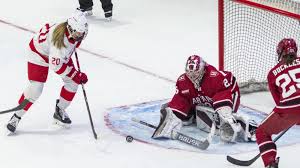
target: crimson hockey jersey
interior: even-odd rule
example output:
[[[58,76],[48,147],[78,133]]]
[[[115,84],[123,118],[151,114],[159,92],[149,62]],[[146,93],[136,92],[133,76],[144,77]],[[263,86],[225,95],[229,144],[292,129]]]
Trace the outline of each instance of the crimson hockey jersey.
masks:
[[[276,104],[276,108],[283,109],[288,109],[290,110],[291,108],[300,107],[300,58],[297,58],[291,65],[287,65],[280,63],[279,63],[272,68],[269,72],[267,77],[268,81],[269,89],[271,93]]]
[[[236,81],[235,77],[233,76],[231,72],[223,71],[219,71],[211,65],[207,64],[205,67],[205,72],[203,77],[201,81],[200,88],[196,89],[194,85],[190,79],[185,75],[187,74],[182,74],[178,79],[176,85],[176,92],[172,99],[167,105],[175,112],[177,112],[186,117],[188,117],[190,111],[196,107],[196,105],[208,106],[213,108],[216,110],[221,107],[228,106],[232,108],[236,112],[240,102],[240,95],[239,88]]]

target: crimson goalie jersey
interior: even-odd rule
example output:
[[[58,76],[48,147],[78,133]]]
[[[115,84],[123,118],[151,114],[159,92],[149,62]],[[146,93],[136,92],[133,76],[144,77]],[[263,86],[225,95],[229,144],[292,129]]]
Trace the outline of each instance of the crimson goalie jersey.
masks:
[[[167,105],[175,112],[179,113],[185,117],[189,117],[189,112],[193,109],[198,105],[206,106],[211,107],[215,110],[221,107],[228,106],[232,108],[236,112],[240,102],[240,95],[239,88],[236,81],[235,77],[233,76],[231,72],[223,71],[219,71],[214,67],[212,65],[206,64],[205,68],[205,72],[201,81],[200,86],[197,90],[191,80],[187,77],[185,73],[180,76],[177,81],[176,86],[176,92],[172,99]]]

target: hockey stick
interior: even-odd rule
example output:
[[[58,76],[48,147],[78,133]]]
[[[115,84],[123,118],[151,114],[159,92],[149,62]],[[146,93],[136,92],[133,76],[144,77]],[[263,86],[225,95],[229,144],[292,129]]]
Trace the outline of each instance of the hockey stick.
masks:
[[[227,157],[227,161],[228,161],[233,164],[241,166],[249,166],[255,162],[260,156],[260,153],[258,154],[253,158],[249,160],[244,161],[236,159],[228,155]],[[274,143],[284,135],[291,127],[290,127],[284,131],[277,136],[273,141]]]
[[[214,138],[216,128],[216,124],[214,120],[212,123],[212,126],[209,134],[208,135],[207,139],[209,143],[211,143],[213,136]]]
[[[96,139],[98,138],[96,133],[95,130],[91,114],[87,98],[86,92],[83,84],[81,83],[82,88],[84,96],[87,109],[89,117],[90,122],[94,137]],[[80,67],[78,56],[76,51],[75,50],[75,54],[78,70],[80,72],[81,72]]]
[[[175,137],[175,139],[179,141],[187,144],[202,150],[206,150],[208,147],[210,143],[209,143],[207,139],[205,141],[201,141],[188,136],[178,132],[176,132]],[[151,124],[141,120],[135,119],[137,118],[132,118],[132,121],[136,122],[143,125],[151,128],[156,129],[157,127]]]
[[[0,114],[3,114],[12,112],[24,109],[26,106],[30,101],[26,99],[24,99],[19,105],[14,108],[8,110],[0,111]]]

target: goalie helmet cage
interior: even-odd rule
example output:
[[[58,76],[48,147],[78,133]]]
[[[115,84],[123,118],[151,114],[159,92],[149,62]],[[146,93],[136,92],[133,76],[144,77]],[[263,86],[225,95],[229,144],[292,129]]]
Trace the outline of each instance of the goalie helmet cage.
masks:
[[[300,0],[298,2],[294,0],[219,0],[218,8],[219,18],[219,69],[222,70],[231,71],[237,79],[242,93],[246,93],[258,91],[267,91],[267,73],[277,62],[276,48],[279,41],[284,38],[294,38],[300,45]]]

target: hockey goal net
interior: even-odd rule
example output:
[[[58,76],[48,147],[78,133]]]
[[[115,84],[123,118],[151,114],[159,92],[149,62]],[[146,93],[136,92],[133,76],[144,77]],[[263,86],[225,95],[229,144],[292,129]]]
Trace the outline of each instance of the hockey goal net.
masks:
[[[241,89],[243,93],[267,90],[267,72],[277,63],[276,47],[279,41],[283,38],[294,38],[297,43],[300,43],[300,3],[295,0],[219,0],[219,66],[220,70],[224,70],[231,71],[236,77]]]

